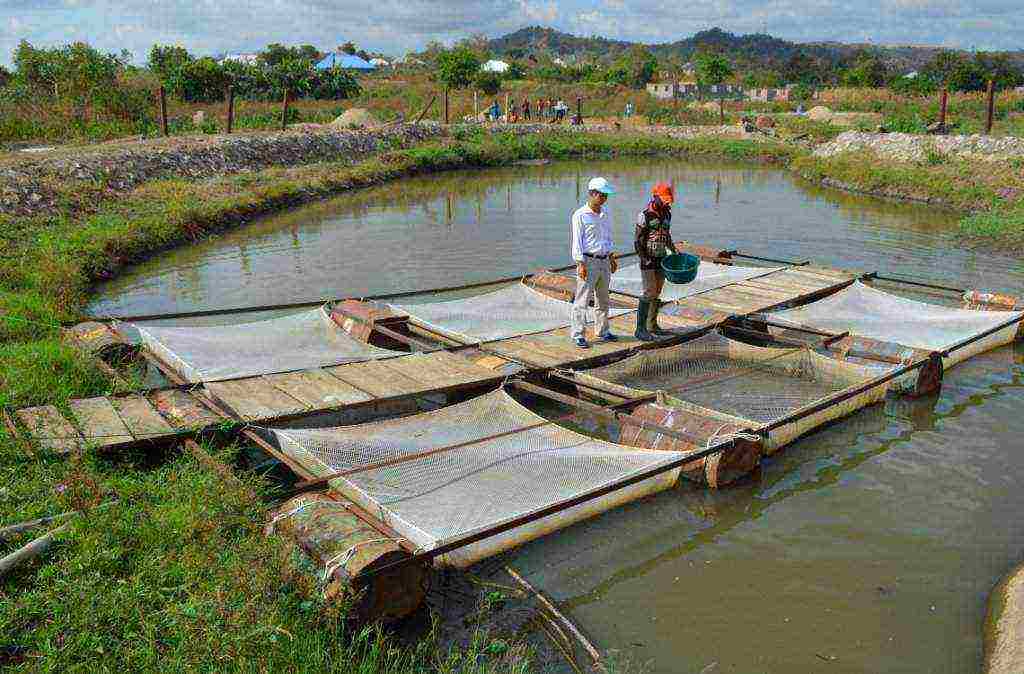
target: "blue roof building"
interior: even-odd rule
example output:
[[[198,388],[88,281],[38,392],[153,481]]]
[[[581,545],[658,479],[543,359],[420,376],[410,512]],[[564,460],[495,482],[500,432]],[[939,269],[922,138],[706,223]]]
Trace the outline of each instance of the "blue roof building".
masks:
[[[377,67],[356,55],[335,52],[327,54],[315,67],[320,70],[325,70],[337,67],[337,68],[361,70],[373,70]]]

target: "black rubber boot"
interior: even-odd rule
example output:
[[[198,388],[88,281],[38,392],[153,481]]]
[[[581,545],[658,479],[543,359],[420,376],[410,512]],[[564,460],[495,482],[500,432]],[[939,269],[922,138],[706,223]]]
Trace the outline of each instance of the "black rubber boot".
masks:
[[[634,337],[642,341],[654,341],[656,337],[648,332],[647,325],[647,321],[648,313],[651,307],[650,301],[645,299],[640,299],[637,315],[637,325]]]
[[[648,320],[648,331],[655,336],[665,336],[674,334],[661,328],[658,324],[657,320],[660,309],[663,304],[660,300],[656,299],[651,301],[651,306],[649,307]]]

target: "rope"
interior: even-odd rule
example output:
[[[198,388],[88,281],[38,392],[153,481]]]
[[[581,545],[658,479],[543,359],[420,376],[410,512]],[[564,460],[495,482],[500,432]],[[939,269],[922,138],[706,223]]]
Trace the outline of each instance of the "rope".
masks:
[[[362,541],[355,543],[343,552],[337,555],[326,562],[322,581],[326,584],[328,580],[338,568],[345,566],[351,559],[358,547],[365,545],[377,543],[394,542],[396,545],[403,541],[408,542],[406,538],[381,538]]]

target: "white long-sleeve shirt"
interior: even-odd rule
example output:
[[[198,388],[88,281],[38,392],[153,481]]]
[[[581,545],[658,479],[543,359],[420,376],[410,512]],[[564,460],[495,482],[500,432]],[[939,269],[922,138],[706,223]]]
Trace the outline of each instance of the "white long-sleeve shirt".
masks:
[[[584,253],[592,255],[607,255],[613,251],[611,214],[607,208],[602,208],[601,213],[595,213],[587,203],[573,213],[571,220],[571,252],[573,260],[577,262],[584,262]]]

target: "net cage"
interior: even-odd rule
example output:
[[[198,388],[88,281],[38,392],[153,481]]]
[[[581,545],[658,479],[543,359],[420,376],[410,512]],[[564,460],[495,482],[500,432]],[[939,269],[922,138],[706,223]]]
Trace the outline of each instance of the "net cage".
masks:
[[[661,392],[665,404],[757,431],[768,428],[765,450],[771,453],[818,426],[884,399],[889,382],[880,382],[844,399],[824,404],[867,385],[881,375],[878,370],[840,361],[818,354],[808,348],[774,348],[753,346],[713,332],[676,346],[647,350],[606,366],[575,373],[576,380],[593,388],[581,387],[581,392],[603,390],[620,397],[638,397]],[[822,409],[806,413],[818,405]]]
[[[802,306],[773,313],[773,319],[791,325],[838,333],[844,332],[930,351],[942,351],[1021,316],[1023,312],[1001,311],[982,311],[940,306],[897,296],[858,282],[826,298]],[[1013,323],[951,353],[943,359],[944,366],[949,367],[980,353],[1011,343],[1016,338],[1019,324]]]
[[[571,323],[571,303],[552,298],[520,282],[489,293],[454,300],[413,304],[390,304],[391,309],[407,314],[423,325],[468,343],[487,342],[553,330],[567,326]],[[609,307],[608,315],[612,317],[628,313],[632,309]]]
[[[187,381],[193,383],[211,382],[399,356],[405,353],[376,347],[356,340],[338,327],[322,307],[312,310],[266,320],[232,325],[173,327],[153,325],[135,325],[144,346]]]
[[[687,284],[665,283],[660,296],[663,302],[681,299],[739,282],[752,279],[779,271],[782,267],[751,267],[719,264],[703,261],[698,267],[696,279]],[[611,278],[610,287],[612,291],[617,291],[640,297],[643,293],[642,271],[638,264],[621,267]]]
[[[331,487],[377,517],[420,551],[429,551],[523,517],[654,468],[665,467],[665,472],[438,556],[437,564],[463,567],[628,502],[674,486],[681,468],[667,466],[688,453],[627,447],[583,435],[538,416],[519,403],[502,388],[485,395],[431,412],[354,426],[313,429],[260,429],[263,435],[319,478],[344,473],[328,481]]]

